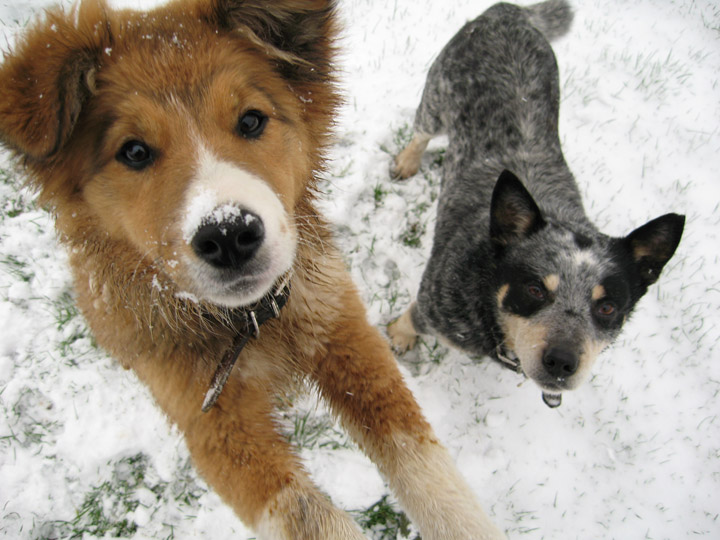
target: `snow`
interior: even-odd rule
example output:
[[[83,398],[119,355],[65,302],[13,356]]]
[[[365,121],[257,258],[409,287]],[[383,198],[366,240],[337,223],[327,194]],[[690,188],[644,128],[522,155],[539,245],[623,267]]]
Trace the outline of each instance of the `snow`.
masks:
[[[562,97],[560,129],[566,157],[579,182],[588,214],[605,232],[619,236],[668,211],[687,214],[686,232],[675,256],[643,300],[616,343],[600,357],[589,383],[565,395],[559,409],[547,409],[533,384],[487,360],[471,358],[428,340],[400,359],[407,382],[486,509],[511,538],[545,539],[720,538],[720,350],[719,208],[720,200],[720,7],[712,0],[651,1],[594,0],[576,3],[576,18],[571,33],[554,44],[560,68]],[[72,304],[66,254],[57,247],[50,217],[31,203],[33,196],[3,176],[0,186],[0,537],[13,538],[67,538],[85,523],[76,516],[105,483],[116,491],[102,500],[108,514],[127,483],[128,470],[143,470],[143,482],[130,498],[138,503],[122,515],[138,526],[131,538],[253,537],[193,470],[180,433],[167,423],[137,379],[97,349]],[[432,140],[420,173],[402,184],[388,180],[390,159],[407,137],[431,59],[464,22],[487,8],[491,2],[457,0],[453,2],[340,0],[339,12],[344,23],[340,62],[345,103],[340,116],[322,205],[367,304],[370,320],[381,327],[401,313],[414,296],[430,246],[439,178],[436,164],[446,141]],[[339,436],[328,444],[303,445],[301,456],[314,478],[339,506],[352,510],[367,508],[388,492],[371,462]],[[7,45],[47,2],[0,0],[0,27]],[[296,409],[324,419],[325,410],[310,397],[296,402]],[[148,5],[138,0],[115,0],[114,5]],[[84,538],[104,537],[105,532],[85,530]],[[0,153],[0,171],[8,171],[7,155]]]
[[[191,197],[186,209],[184,221],[182,228],[184,242],[189,244],[194,235],[203,224],[203,219],[217,208],[218,203],[216,191],[205,188],[201,188]],[[218,215],[214,223],[220,223],[223,221],[225,210],[218,210]]]

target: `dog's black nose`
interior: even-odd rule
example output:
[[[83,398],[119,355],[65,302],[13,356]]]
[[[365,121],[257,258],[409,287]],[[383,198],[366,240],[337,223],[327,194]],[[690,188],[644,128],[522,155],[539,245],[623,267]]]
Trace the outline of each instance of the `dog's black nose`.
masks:
[[[243,210],[240,214],[218,223],[208,223],[200,227],[195,234],[191,242],[191,246],[197,255],[206,262],[217,268],[238,269],[252,259],[261,245],[265,235],[265,230],[261,217],[251,212]]]
[[[554,377],[561,378],[569,377],[577,371],[579,360],[576,354],[569,347],[552,347],[544,352],[542,363],[547,373]]]

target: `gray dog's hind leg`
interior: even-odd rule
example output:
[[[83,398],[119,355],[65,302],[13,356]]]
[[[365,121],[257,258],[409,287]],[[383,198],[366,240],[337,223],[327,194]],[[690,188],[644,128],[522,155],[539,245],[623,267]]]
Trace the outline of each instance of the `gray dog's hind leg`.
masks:
[[[426,83],[421,101],[415,115],[413,139],[395,158],[391,173],[394,178],[405,179],[417,173],[420,165],[421,158],[429,142],[432,138],[446,132],[443,123],[441,106],[442,102],[440,89],[436,87],[435,81],[439,79],[433,73],[434,69],[431,67]]]

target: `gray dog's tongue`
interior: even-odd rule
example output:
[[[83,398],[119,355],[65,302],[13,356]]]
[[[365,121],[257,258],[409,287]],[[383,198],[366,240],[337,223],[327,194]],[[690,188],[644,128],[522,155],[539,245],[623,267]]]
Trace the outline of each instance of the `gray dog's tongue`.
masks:
[[[544,392],[542,394],[542,398],[546,405],[551,408],[555,408],[561,405],[562,398],[562,394],[552,394]]]

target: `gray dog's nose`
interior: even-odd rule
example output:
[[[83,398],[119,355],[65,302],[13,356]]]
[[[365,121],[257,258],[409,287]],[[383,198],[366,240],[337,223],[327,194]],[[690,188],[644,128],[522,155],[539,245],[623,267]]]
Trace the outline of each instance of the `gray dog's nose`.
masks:
[[[556,378],[565,378],[571,376],[577,371],[579,360],[573,350],[565,346],[557,346],[547,349],[543,356],[542,363],[547,373]]]
[[[224,269],[239,269],[253,258],[263,241],[265,234],[264,226],[260,217],[251,212],[243,210],[236,216],[218,223],[208,223],[200,227],[195,234],[191,242],[192,248],[199,257],[214,267]]]

